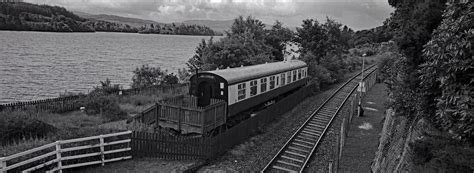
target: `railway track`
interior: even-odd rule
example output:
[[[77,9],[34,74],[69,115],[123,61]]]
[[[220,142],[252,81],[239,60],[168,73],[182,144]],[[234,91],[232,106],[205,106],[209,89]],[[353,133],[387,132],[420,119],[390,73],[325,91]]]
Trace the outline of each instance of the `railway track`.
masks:
[[[345,102],[356,88],[361,79],[360,73],[350,79],[333,93],[319,108],[315,110],[305,122],[291,137],[279,151],[265,167],[261,172],[302,172],[327,130],[330,126],[332,122],[343,106]],[[376,70],[376,66],[372,66],[364,71],[364,79]]]

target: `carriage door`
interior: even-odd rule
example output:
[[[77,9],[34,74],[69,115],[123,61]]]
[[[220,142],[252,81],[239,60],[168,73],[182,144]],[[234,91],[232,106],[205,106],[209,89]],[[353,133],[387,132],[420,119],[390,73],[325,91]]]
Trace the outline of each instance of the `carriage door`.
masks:
[[[202,107],[207,106],[210,104],[210,100],[213,92],[213,89],[211,83],[204,81],[205,82],[201,82],[198,87],[198,106]]]

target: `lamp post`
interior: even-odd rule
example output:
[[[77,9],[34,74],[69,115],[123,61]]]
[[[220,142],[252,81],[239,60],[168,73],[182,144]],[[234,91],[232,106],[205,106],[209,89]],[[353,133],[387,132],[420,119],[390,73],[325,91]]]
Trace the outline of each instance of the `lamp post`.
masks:
[[[363,64],[362,62],[361,76],[361,80],[359,84],[359,95],[358,112],[358,116],[361,117],[363,116],[363,112],[364,112],[361,104],[362,102],[362,95],[364,87],[365,87],[363,82],[364,76],[363,71],[364,73],[365,65],[365,59],[366,55],[365,52],[362,56],[362,60]]]

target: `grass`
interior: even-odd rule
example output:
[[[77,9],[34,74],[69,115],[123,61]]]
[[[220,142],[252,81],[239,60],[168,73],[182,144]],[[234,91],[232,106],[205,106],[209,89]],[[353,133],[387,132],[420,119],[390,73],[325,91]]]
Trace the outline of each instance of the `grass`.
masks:
[[[86,112],[76,111],[61,114],[46,112],[38,112],[31,110],[7,112],[0,112],[0,129],[2,142],[0,145],[0,157],[10,155],[60,140],[91,136],[110,133],[127,130],[154,132],[155,126],[148,126],[138,123],[133,123],[127,124],[123,118],[119,118],[118,121],[111,121],[115,116],[110,114],[126,112],[127,117],[132,116],[141,112],[148,108],[159,100],[168,97],[185,94],[188,88],[181,87],[172,92],[165,92],[159,91],[147,92],[136,95],[117,96],[113,95],[99,96],[92,96],[82,102],[90,107],[86,106]],[[114,109],[109,111],[106,109]]]

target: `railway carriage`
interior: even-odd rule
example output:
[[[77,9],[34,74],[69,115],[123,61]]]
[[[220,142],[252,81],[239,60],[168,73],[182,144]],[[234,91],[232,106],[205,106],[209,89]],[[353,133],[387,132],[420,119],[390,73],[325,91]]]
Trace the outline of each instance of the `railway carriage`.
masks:
[[[268,63],[250,66],[210,71],[201,72],[192,76],[190,79],[191,84],[189,93],[194,96],[198,97],[198,106],[209,106],[211,97],[227,101],[228,109],[227,117],[231,117],[245,111],[265,103],[306,84],[307,70],[307,65],[303,61],[297,60],[290,60],[280,62]]]
[[[170,128],[185,133],[198,133],[203,134],[233,122],[237,122],[249,117],[250,113],[274,102],[301,87],[306,85],[308,68],[305,62],[298,60],[289,60],[278,62],[268,63],[243,67],[231,68],[200,72],[192,76],[190,80],[189,96],[166,100],[158,104],[158,113],[157,120],[160,127]]]

